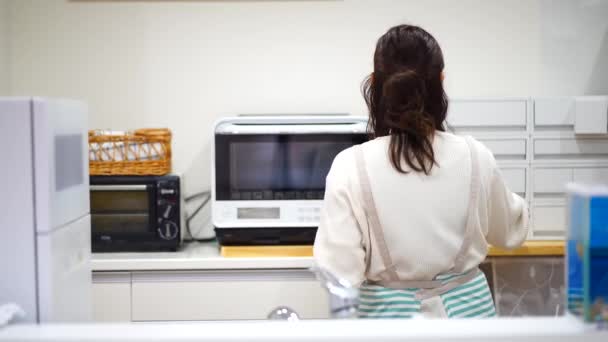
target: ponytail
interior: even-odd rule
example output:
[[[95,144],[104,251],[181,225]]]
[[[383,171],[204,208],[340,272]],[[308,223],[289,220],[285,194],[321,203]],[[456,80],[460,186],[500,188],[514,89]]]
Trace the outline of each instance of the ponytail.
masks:
[[[382,100],[386,115],[385,119],[386,125],[391,133],[389,149],[391,162],[399,172],[406,173],[400,160],[404,159],[408,167],[417,172],[429,173],[435,161],[432,145],[432,139],[435,128],[434,124],[429,115],[425,112],[426,82],[414,70],[408,70],[392,74],[383,85]]]
[[[379,40],[374,59],[374,74],[366,79],[362,86],[363,94],[370,112],[369,131],[375,137],[390,135],[389,156],[392,164],[396,170],[402,173],[407,172],[402,163],[404,161],[408,168],[414,171],[430,174],[432,167],[437,164],[433,148],[433,140],[436,129],[442,131],[447,112],[447,100],[440,76],[443,66],[441,51],[432,37],[425,31],[417,27],[404,25],[392,29]],[[399,44],[412,45],[416,47],[416,51],[393,51],[386,53],[388,49],[396,49]],[[412,55],[417,58],[415,63],[403,63]],[[430,48],[424,49],[424,44],[429,44]],[[383,53],[397,60],[392,61]],[[432,57],[426,55],[432,52]],[[405,58],[399,54],[406,54]]]

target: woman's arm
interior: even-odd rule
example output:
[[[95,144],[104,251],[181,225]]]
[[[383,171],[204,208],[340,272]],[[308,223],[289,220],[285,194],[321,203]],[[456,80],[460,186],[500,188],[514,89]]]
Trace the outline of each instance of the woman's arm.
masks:
[[[487,195],[488,201],[487,205],[488,219],[488,233],[486,238],[489,243],[494,246],[507,249],[511,249],[516,248],[522,245],[528,235],[529,219],[529,209],[526,201],[518,195],[510,191],[503,178],[498,168],[495,165],[490,176]]]
[[[354,159],[350,158],[346,159],[344,151],[336,157],[326,180],[326,188],[324,201],[320,217],[320,221],[314,245],[314,257],[317,265],[325,268],[337,276],[347,280],[355,286],[359,286],[365,279],[365,251],[363,245],[361,229],[354,214],[353,210],[352,191],[357,189],[351,186],[350,177],[354,171]]]

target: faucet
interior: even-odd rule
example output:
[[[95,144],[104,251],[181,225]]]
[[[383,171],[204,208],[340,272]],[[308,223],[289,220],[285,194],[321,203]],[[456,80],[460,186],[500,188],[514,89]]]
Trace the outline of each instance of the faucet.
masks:
[[[359,301],[359,292],[358,288],[352,286],[347,280],[339,278],[326,269],[318,266],[314,266],[309,270],[314,273],[321,284],[327,291],[329,299],[329,309],[331,318],[336,319],[356,318],[357,316]],[[299,320],[298,314],[293,310],[287,307],[279,307],[274,310],[268,315],[268,319],[281,320],[288,320],[290,321]]]
[[[347,280],[339,278],[326,269],[318,266],[313,266],[310,270],[314,273],[323,286],[327,290],[329,297],[329,304],[330,314],[332,318],[356,318],[359,304],[359,289],[353,286]]]

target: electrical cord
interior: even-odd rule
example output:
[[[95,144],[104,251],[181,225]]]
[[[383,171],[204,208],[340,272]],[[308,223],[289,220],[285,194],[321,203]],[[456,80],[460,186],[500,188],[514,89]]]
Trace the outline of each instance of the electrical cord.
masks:
[[[211,199],[211,195],[210,191],[203,191],[189,196],[184,199],[185,202],[190,202],[195,199],[204,198],[203,202],[194,210],[192,214],[186,217],[186,229],[189,235],[190,235],[191,241],[202,242],[210,242],[215,241],[216,238],[214,237],[202,239],[196,239],[193,234],[191,230],[191,226],[190,224],[194,217],[209,203]]]
[[[201,204],[196,208],[192,214],[187,217],[187,223],[189,223],[205,206],[210,200],[211,199],[211,195],[208,193],[205,195],[204,193],[203,195],[198,197],[199,198],[205,196],[205,198]]]
[[[210,196],[210,191],[203,191],[201,192],[195,193],[189,196],[184,198],[185,203],[186,202],[189,202],[196,199],[207,196]]]

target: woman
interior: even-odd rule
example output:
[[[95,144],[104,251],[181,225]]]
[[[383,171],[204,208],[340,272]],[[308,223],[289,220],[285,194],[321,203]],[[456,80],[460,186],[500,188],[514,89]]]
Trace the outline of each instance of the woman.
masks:
[[[528,216],[526,202],[506,187],[491,151],[470,137],[461,137],[446,132],[447,98],[443,88],[444,64],[441,48],[429,33],[418,27],[402,25],[392,28],[378,40],[374,57],[374,71],[364,83],[363,90],[370,114],[370,131],[376,139],[342,152],[335,159],[327,178],[324,206],[314,248],[316,263],[361,288],[359,316],[374,318],[407,318],[419,312],[428,317],[490,317],[495,315],[495,308],[485,276],[477,267],[486,257],[489,244],[508,249],[520,246],[527,236]]]

